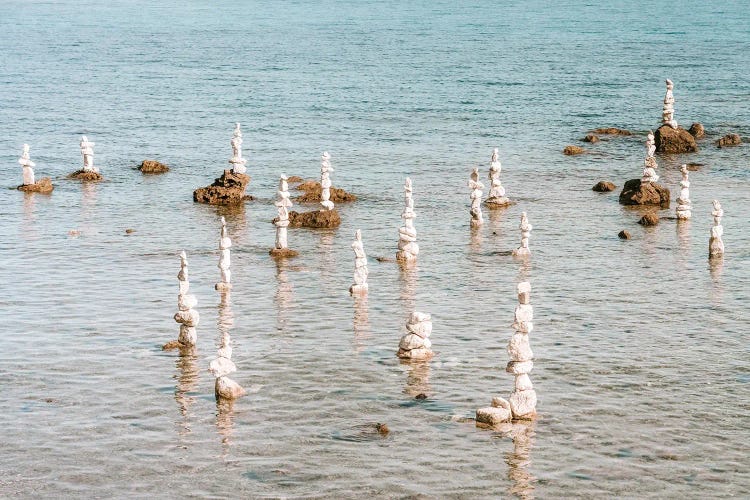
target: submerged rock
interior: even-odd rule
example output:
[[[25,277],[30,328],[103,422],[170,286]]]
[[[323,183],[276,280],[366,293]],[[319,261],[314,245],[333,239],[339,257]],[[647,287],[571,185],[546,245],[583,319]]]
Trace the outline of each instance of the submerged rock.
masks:
[[[670,192],[668,188],[653,182],[644,182],[640,179],[631,179],[626,182],[619,196],[619,203],[625,205],[658,205],[664,208],[668,208],[670,203]]]
[[[719,148],[731,146],[735,146],[741,144],[742,140],[740,136],[734,133],[730,133],[719,139],[715,143]]]
[[[598,136],[594,134],[587,134],[586,136],[581,139],[581,141],[585,142],[594,143],[601,141],[600,140]]]
[[[658,128],[654,134],[656,149],[658,152],[674,154],[694,152],[698,152],[698,147],[693,136],[686,130],[680,127],[674,128],[667,124]]]
[[[705,130],[703,125],[695,121],[688,130],[688,131],[696,140],[705,137]]]
[[[295,188],[298,190],[305,192],[294,200],[301,203],[312,202],[322,202],[322,187],[319,181],[310,180],[302,183]],[[352,202],[357,200],[356,196],[347,192],[343,189],[334,187],[330,187],[330,201],[335,203],[348,202]]]
[[[562,151],[564,155],[572,156],[573,155],[579,155],[584,153],[587,151],[583,148],[578,146],[572,145],[568,145]]]
[[[154,160],[144,160],[138,168],[143,174],[158,174],[167,172],[170,170],[168,166],[164,164]]]
[[[279,258],[287,258],[296,257],[300,252],[287,248],[274,248],[269,251],[269,253],[272,257]]]
[[[607,192],[612,191],[617,188],[616,187],[614,183],[607,181],[599,181],[597,184],[592,187],[592,190],[598,192]]]
[[[653,226],[659,224],[659,218],[657,214],[652,212],[644,214],[638,222],[638,224],[645,226]]]
[[[618,234],[618,238],[627,240],[631,239],[631,234],[626,230],[622,230]]]
[[[35,182],[34,184],[27,184],[18,186],[17,189],[21,191],[28,192],[36,192],[40,193],[45,194],[52,192],[54,188],[51,181],[50,177],[43,177]]]
[[[246,394],[246,390],[233,380],[225,376],[221,376],[216,379],[215,386],[215,395],[217,399],[223,399],[234,400]]]
[[[614,127],[605,127],[603,128],[598,128],[591,131],[593,134],[608,135],[616,135],[629,136],[633,133],[627,130]]]
[[[83,170],[83,169],[72,173],[68,175],[68,178],[77,180],[86,181],[99,181],[103,180],[103,176],[99,172]]]
[[[334,209],[335,210],[318,210],[302,213],[294,211],[289,211],[289,223],[291,227],[327,228],[332,228],[337,227],[342,223],[338,211]]]
[[[250,176],[244,174],[236,173],[231,170],[225,170],[220,178],[215,179],[214,183],[208,186],[200,188],[194,191],[193,196],[194,202],[210,204],[223,205],[239,203],[253,197],[245,195],[245,190],[250,181]]]

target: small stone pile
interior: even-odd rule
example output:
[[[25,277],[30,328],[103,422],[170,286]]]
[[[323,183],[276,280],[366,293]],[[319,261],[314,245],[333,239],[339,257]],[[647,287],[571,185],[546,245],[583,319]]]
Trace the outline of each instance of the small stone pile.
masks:
[[[676,214],[677,220],[686,220],[691,218],[691,204],[689,190],[690,183],[688,177],[689,176],[687,166],[688,165],[684,164],[681,167],[680,171],[682,175],[682,179],[680,182],[680,188],[681,188],[679,196],[677,200]]]
[[[654,136],[652,132],[649,132],[647,138],[646,146],[647,150],[647,155],[644,161],[644,167],[641,181],[642,183],[651,182],[657,182],[659,178],[655,170],[658,166],[654,155],[655,151],[655,147]]]
[[[98,168],[94,166],[94,151],[93,149],[96,143],[88,141],[87,136],[82,136],[79,144],[82,156],[83,156],[83,168],[69,175],[70,178],[86,181],[98,181],[103,179]]]
[[[664,207],[669,207],[670,201],[670,193],[669,189],[662,185],[656,183],[659,177],[656,173],[657,163],[654,155],[656,150],[654,135],[650,131],[646,143],[646,156],[641,178],[631,179],[626,182],[619,196],[619,203],[625,205],[658,205]]]
[[[247,160],[242,157],[242,133],[240,127],[240,123],[236,123],[232,138],[230,142],[233,150],[233,154],[229,161],[232,166],[232,172],[239,174],[246,174],[247,169],[246,166]]]
[[[673,83],[670,79],[666,79],[666,91],[662,114],[662,120],[663,124],[667,125],[674,129],[678,129],[678,125],[674,117],[674,110]]]
[[[526,256],[530,255],[529,242],[530,235],[533,227],[528,221],[526,212],[522,212],[521,217],[521,221],[519,225],[519,228],[521,232],[521,244],[519,248],[513,250],[512,255],[517,256]]]
[[[471,227],[480,227],[483,223],[483,216],[481,207],[484,185],[479,180],[478,168],[473,168],[468,185],[471,191],[470,193],[471,205],[470,211],[471,219]]]
[[[194,202],[209,204],[226,205],[239,203],[245,200],[252,199],[252,196],[246,195],[245,190],[250,181],[250,177],[246,173],[246,161],[242,156],[241,148],[242,142],[242,135],[239,126],[237,122],[231,141],[231,145],[234,153],[229,161],[233,169],[224,170],[222,176],[214,180],[213,184],[198,189],[193,192],[193,198]]]
[[[416,215],[413,209],[414,205],[412,195],[412,184],[411,179],[407,177],[404,186],[404,209],[401,216],[404,221],[404,225],[399,230],[399,237],[398,250],[396,254],[396,260],[400,262],[412,262],[416,260],[419,252],[419,247],[416,240],[417,233],[414,227],[414,219]]]
[[[35,167],[35,163],[30,160],[29,148],[29,144],[24,144],[23,147],[22,155],[17,162],[22,166],[23,176],[23,184],[17,187],[18,190],[29,192],[49,193],[53,190],[53,186],[49,177],[42,178],[36,182],[33,167]]]
[[[655,134],[655,144],[657,152],[675,154],[699,151],[694,136],[688,131],[678,126],[677,122],[674,117],[674,111],[673,82],[667,78],[666,83],[667,90],[665,95],[662,113],[662,124],[657,130]]]
[[[231,239],[229,238],[225,219],[222,215],[221,220],[221,228],[219,245],[220,253],[220,257],[218,265],[221,275],[221,281],[215,284],[215,290],[222,292],[232,290],[230,265],[231,261],[231,253],[230,249],[232,245]]]
[[[369,289],[367,279],[369,273],[367,263],[367,258],[363,246],[361,234],[361,230],[358,229],[355,233],[355,239],[351,246],[355,255],[355,267],[353,280],[354,281],[349,290],[352,295],[366,295]]]
[[[512,203],[510,199],[505,196],[506,192],[500,181],[501,163],[499,160],[499,155],[498,148],[494,148],[491,158],[491,162],[488,176],[491,183],[490,190],[487,200],[484,202],[491,208],[496,208],[508,206]]]
[[[423,360],[430,359],[434,354],[430,348],[431,344],[429,337],[432,331],[432,324],[430,314],[419,312],[413,312],[406,324],[407,333],[401,338],[397,355],[400,359],[418,360]]]
[[[178,346],[183,347],[191,347],[195,345],[197,340],[196,327],[199,322],[199,313],[193,309],[197,304],[197,300],[194,295],[188,294],[189,288],[188,263],[186,254],[183,250],[180,255],[181,263],[181,268],[178,274],[179,285],[178,304],[178,311],[174,316],[174,320],[181,325],[178,340]]]
[[[288,189],[288,178],[282,173],[279,182],[279,187],[277,193],[277,199],[274,203],[278,210],[278,215],[274,222],[276,229],[276,234],[275,247],[268,252],[275,257],[294,257],[299,253],[288,248],[287,237],[287,227],[290,225],[288,208],[292,207],[292,203]]]
[[[714,226],[711,228],[709,244],[709,259],[722,257],[724,253],[724,244],[722,239],[723,231],[723,227],[721,224],[721,220],[723,216],[723,210],[719,201],[717,200],[713,200],[713,209],[712,213],[714,221]]]
[[[289,219],[291,227],[329,228],[338,227],[341,222],[339,214],[334,208],[334,204],[331,200],[331,182],[330,175],[334,170],[331,165],[330,161],[331,155],[326,151],[321,156],[321,178],[320,182],[321,188],[320,198],[322,207],[320,210],[301,213],[293,211],[289,212]]]
[[[330,199],[330,190],[332,183],[330,179],[330,175],[334,170],[331,165],[330,160],[330,155],[326,150],[321,157],[321,204],[325,210],[330,211],[334,209],[334,203]]]
[[[225,399],[234,400],[246,394],[246,390],[235,381],[226,376],[237,370],[236,366],[231,360],[232,353],[231,340],[228,331],[225,331],[222,336],[221,343],[218,349],[216,358],[210,362],[208,371],[216,378],[215,385],[215,396],[217,400]]]

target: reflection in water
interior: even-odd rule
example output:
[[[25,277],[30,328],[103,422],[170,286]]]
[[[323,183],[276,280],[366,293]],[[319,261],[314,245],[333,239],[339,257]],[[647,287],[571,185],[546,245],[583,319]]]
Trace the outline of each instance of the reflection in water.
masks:
[[[226,458],[231,444],[231,438],[233,433],[234,413],[234,400],[223,398],[219,398],[216,402],[217,413],[216,414],[216,425],[218,433],[221,437],[222,449],[222,456]]]
[[[369,321],[368,296],[366,295],[354,295],[354,316],[353,320],[354,336],[354,348],[355,352],[360,353],[365,347],[365,341],[371,337]]]
[[[321,280],[324,286],[327,284],[332,285],[334,280],[330,279],[335,268],[335,261],[333,249],[334,247],[334,231],[325,230],[320,232],[319,250],[321,257],[321,265],[320,269],[321,275]]]
[[[722,305],[724,289],[722,281],[722,277],[724,264],[724,256],[709,258],[709,268],[712,284],[710,292],[711,303],[714,307]]]
[[[399,262],[400,277],[401,281],[400,298],[402,302],[404,312],[403,317],[408,317],[411,313],[415,311],[415,299],[418,274],[418,268],[416,262],[412,261],[413,262]]]
[[[530,500],[534,498],[534,483],[536,479],[528,469],[531,463],[530,453],[533,443],[535,421],[520,420],[513,422],[512,426],[511,435],[514,447],[512,452],[505,453],[505,461],[508,466],[508,476],[512,483],[509,489],[509,494],[525,500]]]
[[[288,317],[291,304],[294,294],[293,284],[288,280],[288,265],[285,259],[273,259],[276,265],[277,271],[276,275],[277,279],[277,290],[274,299],[276,303],[277,311],[277,330],[280,332],[287,332]]]
[[[216,212],[219,217],[223,216],[232,229],[231,233],[233,242],[235,246],[248,241],[248,234],[247,221],[244,202],[239,204],[221,205],[216,206]]]
[[[97,227],[97,223],[99,220],[99,216],[97,208],[97,196],[98,182],[81,182],[82,195],[81,202],[81,217],[80,228],[75,228],[85,235],[90,235],[94,232],[93,229]]]
[[[407,378],[404,393],[412,397],[416,397],[422,395],[429,397],[431,393],[431,388],[429,383],[430,371],[430,366],[428,361],[415,361],[401,360],[401,365],[406,366]]]
[[[481,251],[482,235],[481,227],[470,227],[470,249],[475,252]]]
[[[35,239],[36,235],[35,227],[36,227],[34,223],[36,219],[35,208],[36,202],[35,197],[36,193],[30,192],[23,192],[24,199],[23,200],[23,220],[21,228],[21,234],[24,239]]]
[[[690,245],[691,241],[690,234],[691,219],[677,219],[676,227],[680,260],[683,268],[686,268],[690,258]]]
[[[516,283],[518,283],[529,280],[531,271],[531,259],[527,257],[519,260],[519,266],[517,276]]]
[[[220,302],[218,308],[218,313],[217,324],[219,336],[217,349],[229,350],[226,356],[231,358],[231,342],[230,331],[234,324],[234,318],[231,303],[231,296],[229,291],[220,293]],[[217,430],[221,438],[225,456],[231,443],[231,437],[233,429],[233,401],[229,400],[227,405],[224,401],[217,401]]]
[[[195,400],[195,396],[190,394],[195,390],[198,381],[199,371],[195,347],[180,347],[180,354],[176,361],[176,366],[179,372],[175,377],[177,378],[177,385],[175,389],[175,396],[182,419],[178,434],[183,437],[191,432],[189,416],[190,416],[190,408]]]

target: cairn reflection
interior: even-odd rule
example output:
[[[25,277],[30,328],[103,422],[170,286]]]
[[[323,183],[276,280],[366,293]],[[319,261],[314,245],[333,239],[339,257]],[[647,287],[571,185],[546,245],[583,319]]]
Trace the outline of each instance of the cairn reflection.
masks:
[[[178,406],[179,412],[182,418],[179,424],[178,434],[183,437],[191,432],[190,423],[190,409],[196,400],[195,393],[199,377],[199,368],[197,360],[198,356],[194,346],[183,346],[179,348],[179,356],[175,362],[177,373],[175,377],[177,380],[174,396]]]
[[[510,433],[513,443],[513,450],[505,453],[505,461],[508,466],[508,478],[512,481],[508,493],[513,496],[525,500],[532,500],[534,497],[534,484],[536,480],[530,470],[531,462],[531,451],[535,434],[535,421],[531,420],[514,421],[511,425]]]
[[[354,337],[354,351],[359,354],[364,350],[367,340],[371,338],[371,333],[369,321],[369,317],[368,298],[367,294],[361,295],[353,295],[354,303],[353,305],[354,309],[353,321]]]

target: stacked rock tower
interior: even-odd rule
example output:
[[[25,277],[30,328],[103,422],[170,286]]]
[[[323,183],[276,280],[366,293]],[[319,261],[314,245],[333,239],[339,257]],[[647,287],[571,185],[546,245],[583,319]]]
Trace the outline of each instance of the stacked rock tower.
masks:
[[[242,133],[240,127],[240,123],[236,123],[236,124],[231,141],[231,145],[233,150],[233,155],[229,162],[232,166],[232,170],[234,173],[245,174],[247,170],[246,166],[247,160],[242,157]]]
[[[94,152],[93,148],[95,145],[95,143],[88,141],[87,136],[82,136],[80,141],[80,145],[81,153],[83,157],[83,172],[89,172],[98,173],[99,169],[94,166]]]
[[[30,158],[29,150],[30,148],[28,144],[23,144],[23,149],[21,158],[19,158],[18,163],[22,166],[23,174],[23,185],[31,185],[35,184],[35,176],[33,168],[35,164]]]
[[[286,175],[281,174],[277,194],[277,199],[274,203],[278,211],[278,215],[274,222],[276,229],[275,247],[269,253],[272,255],[282,257],[292,257],[297,255],[297,252],[288,248],[287,235],[287,229],[289,225],[289,209],[293,204],[290,198],[290,194],[288,190],[288,179]]]
[[[510,199],[505,196],[505,190],[500,181],[501,165],[499,158],[498,148],[494,148],[491,159],[491,162],[488,176],[491,184],[490,191],[487,199],[485,202],[490,208],[507,206],[511,203]]]
[[[517,291],[519,303],[516,307],[512,326],[516,331],[509,343],[507,349],[510,359],[505,371],[515,376],[514,389],[509,398],[510,406],[513,418],[524,419],[533,418],[536,414],[536,408],[537,397],[530,379],[528,375],[533,367],[533,353],[530,348],[529,335],[533,329],[533,308],[530,302],[531,287],[529,282],[520,282],[517,287]]]
[[[431,358],[434,354],[431,348],[431,341],[429,340],[432,330],[432,324],[430,314],[419,312],[413,312],[406,324],[407,333],[401,337],[397,354],[398,358],[413,360],[426,360]]]
[[[644,166],[641,181],[642,183],[651,182],[657,182],[659,178],[655,170],[658,166],[654,155],[656,150],[655,142],[653,133],[649,132],[647,137],[646,146],[647,153],[644,162]]]
[[[676,214],[677,220],[686,220],[691,218],[691,204],[689,190],[690,183],[688,177],[688,171],[687,167],[684,163],[681,167],[680,171],[682,175],[682,179],[680,182],[680,193],[677,201]]]
[[[179,285],[178,302],[178,311],[174,316],[174,320],[181,325],[178,340],[180,346],[190,347],[194,346],[197,340],[196,327],[199,322],[199,313],[193,309],[197,304],[197,300],[194,295],[188,294],[189,288],[188,263],[186,254],[183,250],[180,255],[181,263],[181,268],[178,274]]]
[[[521,244],[519,248],[513,250],[512,254],[515,256],[526,256],[530,255],[529,242],[531,231],[533,227],[528,221],[526,212],[522,212],[519,228],[521,232]]]
[[[367,263],[367,259],[362,242],[361,231],[358,229],[355,233],[355,239],[351,246],[355,255],[355,267],[353,280],[354,281],[349,290],[351,294],[358,295],[364,295],[368,293],[368,288],[367,278],[369,273]]]
[[[414,205],[412,195],[412,184],[411,179],[407,177],[404,186],[404,209],[401,216],[404,221],[404,225],[399,230],[399,237],[398,250],[396,254],[397,261],[402,262],[412,262],[416,260],[419,252],[419,248],[416,239],[417,234],[414,225],[414,219],[416,215],[413,209]]]
[[[217,400],[223,399],[227,399],[231,400],[236,399],[247,393],[246,390],[235,381],[226,376],[236,371],[236,366],[231,360],[232,353],[231,340],[228,331],[225,331],[222,336],[220,345],[217,351],[217,357],[209,363],[209,371],[216,377],[215,384],[215,396]]]
[[[329,153],[326,150],[321,157],[321,204],[325,210],[330,211],[334,209],[334,203],[330,199],[330,190],[332,183],[330,179],[330,175],[334,170],[331,165],[330,161],[331,157]]]
[[[473,168],[468,185],[471,191],[470,193],[471,205],[470,211],[471,219],[471,227],[480,227],[483,223],[483,217],[481,206],[484,185],[479,180],[478,168]]]
[[[226,220],[222,215],[221,220],[221,228],[219,245],[220,253],[220,257],[218,265],[221,275],[221,281],[215,284],[215,288],[217,291],[224,292],[232,290],[230,265],[231,261],[231,253],[230,249],[232,245],[231,239],[228,236],[228,232],[226,226]]]
[[[724,252],[724,244],[722,239],[723,231],[723,227],[721,224],[721,220],[723,216],[723,210],[719,201],[717,200],[713,200],[713,209],[712,213],[714,221],[714,226],[711,228],[709,244],[709,258],[718,258],[723,256]]]
[[[663,124],[667,125],[676,130],[679,126],[674,118],[674,110],[673,83],[670,79],[666,79],[666,91],[662,114],[662,120]]]

